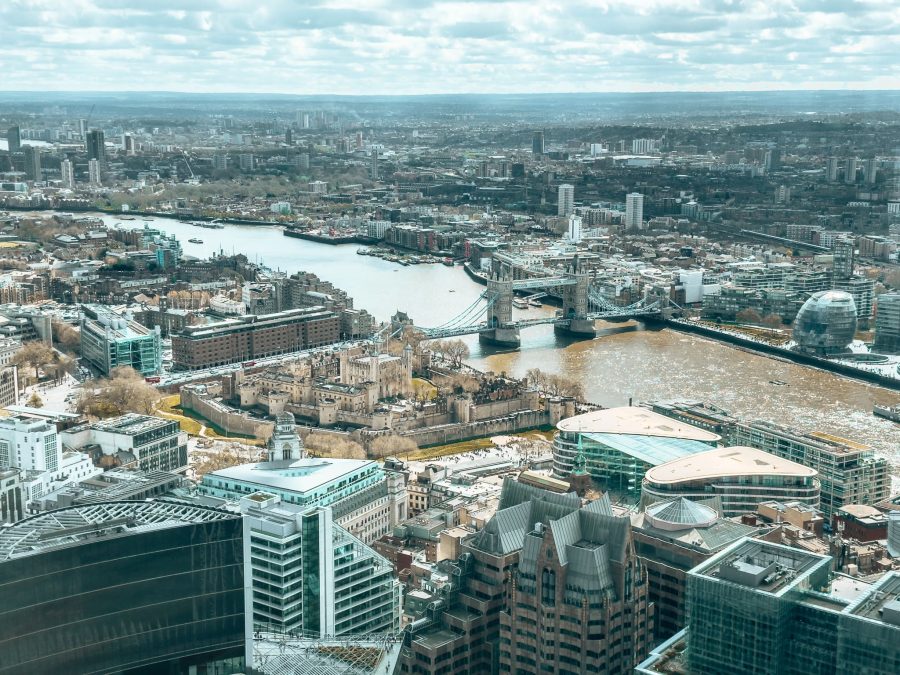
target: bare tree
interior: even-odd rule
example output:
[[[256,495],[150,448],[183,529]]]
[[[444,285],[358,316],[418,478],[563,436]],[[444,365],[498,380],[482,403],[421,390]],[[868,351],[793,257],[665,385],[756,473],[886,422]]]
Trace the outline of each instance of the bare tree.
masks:
[[[762,318],[761,325],[774,329],[782,327],[782,318],[777,314],[771,313]]]
[[[73,326],[62,321],[54,320],[51,325],[54,343],[63,351],[70,354],[74,354],[78,353],[80,345],[80,331],[73,327]]]
[[[26,405],[33,408],[41,408],[44,404],[42,399],[35,390],[28,400]]]
[[[737,322],[742,323],[755,325],[759,325],[762,319],[759,313],[755,310],[751,308],[747,308],[738,312],[735,317]]]
[[[313,432],[304,439],[304,445],[311,454],[336,458],[353,459],[366,459],[365,449],[359,444],[345,437],[334,434],[319,433]]]
[[[58,361],[61,356],[44,342],[37,340],[27,342],[10,358],[10,363],[17,366],[21,369],[26,368],[33,369],[34,373],[33,379],[36,381],[40,378],[40,370]]]
[[[97,380],[93,386],[86,385],[76,407],[79,412],[102,418],[120,415],[129,412],[144,414],[152,413],[161,396],[159,391],[145,381],[142,376],[130,367],[120,366],[112,370],[109,378]]]
[[[374,458],[383,458],[391,456],[398,456],[407,455],[418,450],[418,446],[412,438],[391,434],[377,437],[371,443],[369,447],[370,452],[369,455]]]
[[[451,367],[458,370],[462,365],[462,361],[470,356],[470,351],[467,345],[462,340],[456,339],[447,342],[445,346],[446,354],[451,362]]]

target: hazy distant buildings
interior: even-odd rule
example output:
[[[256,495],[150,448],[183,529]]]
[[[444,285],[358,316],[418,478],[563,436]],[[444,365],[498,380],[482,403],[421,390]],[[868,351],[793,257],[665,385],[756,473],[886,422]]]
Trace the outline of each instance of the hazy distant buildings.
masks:
[[[74,168],[74,163],[69,159],[65,159],[61,161],[60,169],[61,171],[61,182],[63,187],[71,189],[75,187]]]
[[[650,139],[645,138],[641,139],[632,139],[632,154],[651,154],[659,151],[659,141],[656,139]]]
[[[875,184],[877,176],[877,158],[871,158],[866,160],[864,166],[864,175],[866,184],[871,185]]]
[[[534,156],[540,156],[544,154],[545,150],[545,137],[543,131],[537,131],[533,133],[532,146],[532,152]]]
[[[373,181],[377,181],[379,177],[379,165],[378,167],[379,154],[378,149],[373,149],[371,153],[370,177]]]
[[[644,195],[640,193],[629,193],[626,197],[626,206],[625,229],[630,230],[636,229],[638,230],[643,228],[643,203]]]
[[[218,152],[213,155],[212,161],[213,169],[219,171],[224,171],[228,169],[228,162],[229,158],[227,153],[222,152]]]
[[[251,171],[254,169],[255,161],[254,155],[251,153],[243,153],[239,155],[239,167],[241,171]]]
[[[122,145],[125,155],[130,156],[135,155],[136,147],[134,138],[131,134],[127,133],[123,135]]]
[[[855,158],[848,158],[845,163],[844,180],[845,184],[855,184],[857,178],[858,160]]]
[[[838,181],[840,165],[838,157],[829,157],[826,162],[826,179],[830,182],[836,182]]]
[[[574,212],[574,186],[570,184],[561,184],[558,189],[558,216],[563,217],[567,217]]]
[[[92,186],[99,186],[101,183],[101,165],[100,160],[93,158],[88,161],[89,177],[89,181]]]
[[[21,139],[20,128],[17,126],[13,126],[8,128],[6,136],[8,147],[8,151],[10,155],[20,151],[21,145]]]

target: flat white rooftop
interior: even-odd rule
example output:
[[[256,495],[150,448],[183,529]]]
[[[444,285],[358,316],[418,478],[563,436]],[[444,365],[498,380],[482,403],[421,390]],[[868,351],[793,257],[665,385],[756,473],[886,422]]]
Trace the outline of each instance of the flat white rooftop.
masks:
[[[307,459],[252,463],[221,469],[207,474],[211,478],[217,478],[257,485],[261,487],[275,488],[300,493],[306,493],[339,480],[344,476],[348,476],[370,467],[378,467],[377,461],[369,460],[337,459],[327,458],[307,458]]]
[[[557,425],[557,430],[567,432],[604,433],[649,436],[693,440],[709,443],[715,443],[722,439],[719,435],[681,422],[641,407],[629,406],[594,411],[562,420]]]
[[[743,446],[736,446],[713,449],[670,461],[651,468],[647,471],[645,481],[654,484],[673,484],[731,476],[779,475],[814,478],[817,474],[815,470],[755,448]]]

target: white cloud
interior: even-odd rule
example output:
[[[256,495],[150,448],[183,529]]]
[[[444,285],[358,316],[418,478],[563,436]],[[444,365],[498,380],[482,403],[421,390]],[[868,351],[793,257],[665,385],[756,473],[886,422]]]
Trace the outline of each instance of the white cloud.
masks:
[[[4,25],[0,62],[21,64],[5,70],[2,89],[265,91],[303,94],[701,90],[842,87],[875,88],[900,84],[899,14],[872,0],[785,0],[779,4],[760,0],[391,0],[191,0],[8,0],[0,3],[0,25]]]

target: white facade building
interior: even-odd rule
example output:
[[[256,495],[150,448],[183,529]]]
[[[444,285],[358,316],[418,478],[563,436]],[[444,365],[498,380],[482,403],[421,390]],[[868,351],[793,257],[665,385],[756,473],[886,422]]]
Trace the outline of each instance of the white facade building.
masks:
[[[331,509],[326,507],[304,507],[285,503],[277,496],[263,491],[241,498],[240,508],[245,517],[245,549],[250,560],[253,601],[253,623],[258,628],[298,633],[306,637],[396,633],[400,630],[401,590],[391,563],[333,521]]]
[[[640,193],[629,193],[626,197],[626,209],[625,230],[638,229],[643,229],[643,202],[644,196]]]
[[[567,237],[571,242],[576,243],[580,242],[582,238],[582,219],[574,214],[569,216],[569,220]]]

